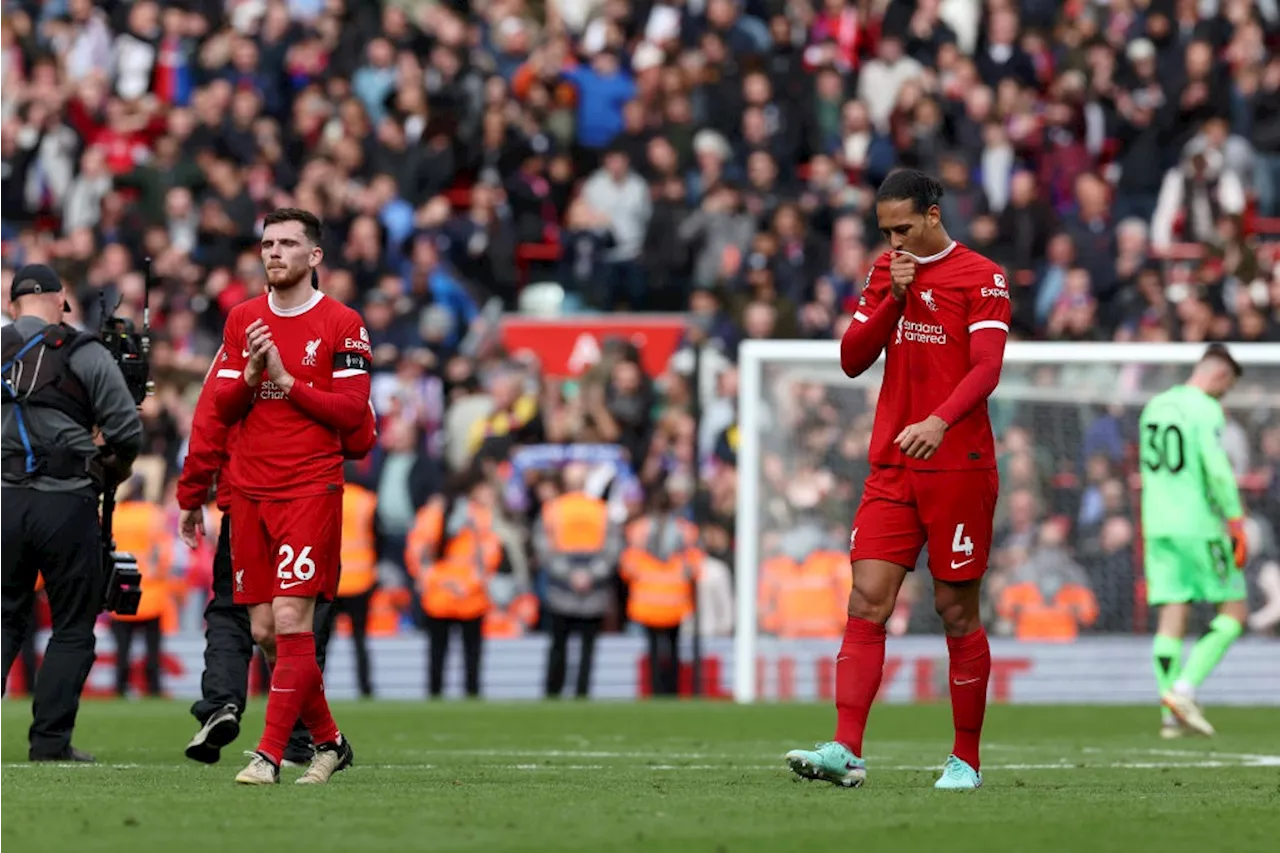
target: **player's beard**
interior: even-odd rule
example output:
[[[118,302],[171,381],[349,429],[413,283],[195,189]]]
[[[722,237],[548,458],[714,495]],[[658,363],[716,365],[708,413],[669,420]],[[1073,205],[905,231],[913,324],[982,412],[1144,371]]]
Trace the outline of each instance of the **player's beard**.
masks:
[[[267,286],[268,290],[279,292],[288,292],[307,281],[310,271],[308,266],[298,271],[287,267],[278,267],[266,270]]]

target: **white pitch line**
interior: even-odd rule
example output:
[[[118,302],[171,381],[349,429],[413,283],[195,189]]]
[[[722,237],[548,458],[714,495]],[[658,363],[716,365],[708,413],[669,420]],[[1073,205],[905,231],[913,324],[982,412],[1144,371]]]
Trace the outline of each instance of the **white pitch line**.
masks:
[[[1124,761],[1090,764],[1072,762],[983,764],[984,771],[1093,770],[1104,769],[1180,769],[1270,767],[1280,767],[1280,756],[1249,756],[1250,761],[1208,760],[1179,762],[1145,761]],[[633,765],[633,768],[657,772],[687,771],[702,772],[783,771],[786,765],[780,762],[767,764],[681,764]],[[472,770],[531,771],[595,771],[629,769],[619,765],[582,764],[488,764],[473,766]],[[183,772],[200,769],[192,765],[146,765],[134,763],[107,764],[58,763],[45,765],[62,770],[73,769],[77,771],[142,769]],[[352,769],[357,771],[410,772],[437,770],[457,771],[456,767],[433,764],[382,764],[378,765],[358,765]],[[942,768],[936,764],[896,764],[888,765],[871,763],[870,771],[935,772]],[[33,769],[40,765],[28,763],[4,763],[3,769]]]

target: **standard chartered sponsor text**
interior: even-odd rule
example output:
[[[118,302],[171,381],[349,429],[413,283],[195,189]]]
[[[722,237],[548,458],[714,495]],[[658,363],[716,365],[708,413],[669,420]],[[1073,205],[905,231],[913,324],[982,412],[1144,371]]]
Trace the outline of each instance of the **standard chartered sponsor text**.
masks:
[[[913,342],[935,344],[946,344],[948,339],[942,324],[920,323],[904,320],[902,322],[901,331],[904,339]]]

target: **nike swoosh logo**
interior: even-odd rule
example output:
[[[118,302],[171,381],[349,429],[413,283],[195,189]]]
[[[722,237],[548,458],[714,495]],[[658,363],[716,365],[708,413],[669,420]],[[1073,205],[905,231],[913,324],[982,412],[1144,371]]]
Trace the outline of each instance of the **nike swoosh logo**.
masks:
[[[298,581],[286,582],[288,583],[282,582],[280,585],[281,590],[293,588],[306,582],[299,580]]]
[[[951,561],[951,568],[954,570],[959,569],[973,562],[975,560],[973,558],[957,563],[955,560]]]
[[[978,682],[981,678],[974,678],[963,681],[953,679],[953,684],[956,686],[964,686]]]
[[[244,349],[243,351],[242,349],[242,358],[247,358],[250,356],[250,352],[248,349]]]

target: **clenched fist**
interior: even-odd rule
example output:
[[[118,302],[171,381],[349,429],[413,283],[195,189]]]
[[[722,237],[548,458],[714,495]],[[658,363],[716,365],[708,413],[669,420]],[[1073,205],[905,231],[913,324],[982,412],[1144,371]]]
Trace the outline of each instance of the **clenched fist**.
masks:
[[[895,251],[890,263],[891,283],[891,292],[893,297],[898,300],[902,300],[908,287],[914,283],[918,266],[918,260],[914,254],[902,251]]]

